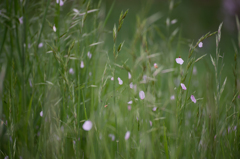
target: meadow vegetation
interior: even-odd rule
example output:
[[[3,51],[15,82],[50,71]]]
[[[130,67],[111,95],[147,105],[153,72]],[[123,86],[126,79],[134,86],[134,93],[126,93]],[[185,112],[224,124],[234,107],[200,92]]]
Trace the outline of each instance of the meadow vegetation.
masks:
[[[221,52],[221,31],[223,23],[219,24],[215,31],[207,33],[201,37],[189,40],[182,36],[180,21],[171,17],[171,13],[179,4],[173,0],[168,0],[169,9],[168,13],[157,13],[149,16],[147,12],[142,12],[136,15],[135,30],[131,39],[124,40],[118,36],[124,37],[125,33],[121,30],[123,26],[130,26],[125,21],[132,10],[123,10],[115,20],[111,30],[107,29],[106,25],[112,12],[115,7],[113,2],[109,10],[104,10],[102,1],[79,1],[47,0],[43,1],[13,0],[6,0],[0,2],[0,128],[0,158],[100,158],[104,159],[123,158],[149,159],[154,158],[238,158],[240,154],[240,116],[239,97],[240,84],[239,77],[240,23],[236,15],[236,24],[238,31],[238,41],[234,41],[232,46],[235,52],[230,69],[225,70],[224,53]],[[214,42],[215,52],[203,52],[206,39]],[[233,72],[233,78],[228,78],[224,71]],[[146,7],[150,5],[146,0]]]

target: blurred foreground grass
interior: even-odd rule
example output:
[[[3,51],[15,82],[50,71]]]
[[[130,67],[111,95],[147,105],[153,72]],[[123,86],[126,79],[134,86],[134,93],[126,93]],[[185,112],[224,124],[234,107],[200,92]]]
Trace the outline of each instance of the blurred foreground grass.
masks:
[[[42,1],[36,2],[24,1],[1,1],[0,21],[1,23],[0,64],[0,158],[137,158],[236,158],[240,155],[239,106],[239,56],[240,42],[233,42],[234,57],[232,57],[232,67],[224,67],[225,62],[221,47],[221,24],[215,30],[193,40],[189,40],[183,37],[181,26],[171,17],[171,13],[178,5],[172,0],[167,3],[169,10],[166,14],[158,13],[147,16],[152,4],[147,2],[141,13],[137,14],[131,38],[124,41],[125,33],[122,29],[133,25],[125,22],[132,10],[125,10],[117,16],[111,30],[105,29],[113,9],[117,6],[112,5],[109,10],[104,10],[102,2],[78,1]],[[212,52],[203,52],[207,40],[216,49]],[[238,29],[240,34],[240,25],[236,17]]]

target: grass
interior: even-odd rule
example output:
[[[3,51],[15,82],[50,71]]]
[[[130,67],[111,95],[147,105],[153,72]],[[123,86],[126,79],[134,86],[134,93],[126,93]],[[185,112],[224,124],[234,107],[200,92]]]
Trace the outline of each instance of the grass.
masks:
[[[240,24],[237,16],[236,23],[238,30],[238,42],[232,42],[235,54],[232,58],[233,66],[232,70],[225,70],[224,55],[221,51],[221,32],[222,24],[213,32],[209,32],[193,42],[183,38],[181,26],[174,23],[171,13],[177,4],[173,0],[169,1],[169,12],[165,14],[159,13],[148,16],[146,9],[136,16],[136,24],[132,39],[122,40],[119,36],[123,37],[125,33],[121,29],[130,25],[124,21],[131,14],[131,10],[122,11],[114,22],[113,30],[107,30],[106,25],[114,7],[115,0],[108,12],[104,13],[103,2],[78,1],[65,1],[62,6],[51,0],[35,2],[24,1],[1,1],[0,24],[1,35],[0,46],[0,141],[0,158],[126,158],[236,158],[240,155],[239,106],[239,74]],[[216,53],[203,52],[206,39],[216,42]],[[174,61],[180,56],[185,62],[181,65]],[[226,71],[233,71],[234,78],[226,77]],[[151,3],[145,1],[147,9],[151,8]],[[92,127],[86,128],[87,123],[92,123]],[[186,86],[186,90],[182,88],[181,83]],[[203,48],[198,47],[203,41]],[[192,95],[197,99],[195,104]],[[186,55],[186,47],[190,48]]]

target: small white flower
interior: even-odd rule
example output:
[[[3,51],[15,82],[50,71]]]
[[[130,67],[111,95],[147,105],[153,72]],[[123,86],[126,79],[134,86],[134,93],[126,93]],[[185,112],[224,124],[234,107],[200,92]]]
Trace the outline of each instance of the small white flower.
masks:
[[[123,82],[118,76],[119,85],[122,85],[123,83]]]
[[[90,60],[92,56],[92,55],[89,50],[87,54],[87,55]]]
[[[128,78],[131,79],[131,74],[132,73],[128,72]]]
[[[43,43],[39,43],[38,48],[39,48],[43,47]]]
[[[157,107],[155,107],[151,110],[156,111],[157,109]]]
[[[145,97],[145,95],[144,91],[140,91],[139,93],[139,97],[142,99],[146,98]]]
[[[177,23],[177,19],[173,19],[171,22],[171,24],[173,24]]]
[[[114,134],[110,134],[107,136],[111,137],[112,141],[116,140],[115,139],[115,135]]]
[[[111,77],[112,82],[114,79],[114,77]]]
[[[149,121],[151,128],[152,126],[152,121]]]
[[[60,6],[63,6],[64,4],[63,0],[60,0]]]
[[[192,94],[191,97],[192,102],[196,103],[196,100],[194,96]]]
[[[127,131],[125,135],[125,140],[128,140],[130,136],[130,131]]]
[[[181,58],[176,58],[176,63],[177,63],[181,65],[184,63],[183,59]]]
[[[175,96],[173,95],[169,98],[172,100],[176,99],[175,98]]]
[[[92,122],[89,120],[85,121],[85,122],[82,127],[85,131],[87,131],[91,130],[92,126]]]
[[[60,0],[60,5],[61,7],[64,3],[63,0]],[[59,4],[59,0],[56,0],[56,3]]]
[[[19,23],[22,24],[23,24],[23,17],[20,17],[19,19]]]
[[[43,115],[43,111],[41,111],[40,114],[41,118]]]
[[[130,101],[129,100],[128,104],[132,104],[134,102]]]
[[[73,68],[70,68],[69,71],[70,74],[74,74],[74,72]]]
[[[83,68],[84,68],[84,62],[82,60],[81,63],[80,67]]]
[[[131,89],[133,88],[133,84],[132,81],[129,85]]]
[[[181,86],[183,90],[186,90],[187,89],[185,85],[182,83],[181,82]]]
[[[56,28],[54,23],[53,27],[53,31],[56,32]]]
[[[203,47],[203,43],[201,41],[198,45],[199,48],[202,48]]]

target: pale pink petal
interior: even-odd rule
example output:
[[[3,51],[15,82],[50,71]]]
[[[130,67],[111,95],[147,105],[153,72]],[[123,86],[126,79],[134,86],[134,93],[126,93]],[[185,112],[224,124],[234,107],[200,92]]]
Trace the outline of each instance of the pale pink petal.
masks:
[[[182,83],[181,82],[181,86],[183,90],[186,90],[187,89],[185,85]]]
[[[81,63],[80,67],[83,68],[84,68],[84,62],[82,60]]]
[[[192,102],[196,103],[196,100],[194,96],[192,94],[191,97]]]
[[[131,82],[129,86],[130,86],[131,90],[133,87],[133,83]]]
[[[152,125],[152,121],[149,121],[150,125],[151,127]]]
[[[156,111],[157,109],[157,107],[155,107],[151,110]]]
[[[158,68],[158,67],[157,63],[154,63],[154,67],[157,68]]]
[[[127,131],[125,135],[125,140],[128,140],[130,136],[130,131]]]
[[[183,59],[181,58],[176,58],[176,63],[177,63],[181,65],[184,63]]]
[[[19,19],[19,23],[22,24],[23,24],[23,17],[20,17]]]
[[[132,101],[129,101],[128,104],[132,104]]]
[[[142,99],[146,98],[145,97],[145,95],[144,91],[140,91],[139,93],[139,97]]]
[[[73,68],[70,68],[69,71],[70,74],[74,74],[74,72]]]
[[[173,95],[169,98],[172,100],[176,99],[175,98],[175,96]]]
[[[111,77],[112,82],[114,79],[114,77]]]
[[[113,142],[115,140],[115,136],[116,135],[112,134],[107,135],[112,139]]]
[[[43,43],[39,43],[38,48],[39,48],[43,47]]]
[[[202,48],[203,47],[203,43],[201,42],[198,44],[199,48]]]
[[[90,52],[90,50],[87,54],[87,55],[89,58],[90,60],[92,56],[92,54]]]
[[[131,105],[128,105],[128,109],[130,112],[131,108]]]
[[[123,82],[118,76],[119,85],[122,85],[123,83]]]
[[[60,0],[60,6],[63,6],[64,4],[63,0]]]
[[[43,115],[43,111],[41,111],[40,114],[41,118]]]
[[[92,126],[92,122],[88,120],[86,121],[85,122],[82,127],[83,127],[84,130],[87,131],[91,130]]]
[[[55,32],[56,32],[56,28],[54,23],[53,30]]]
[[[177,19],[173,19],[171,22],[171,24],[173,24],[177,23]]]
[[[128,78],[131,79],[131,74],[132,73],[128,72]]]

